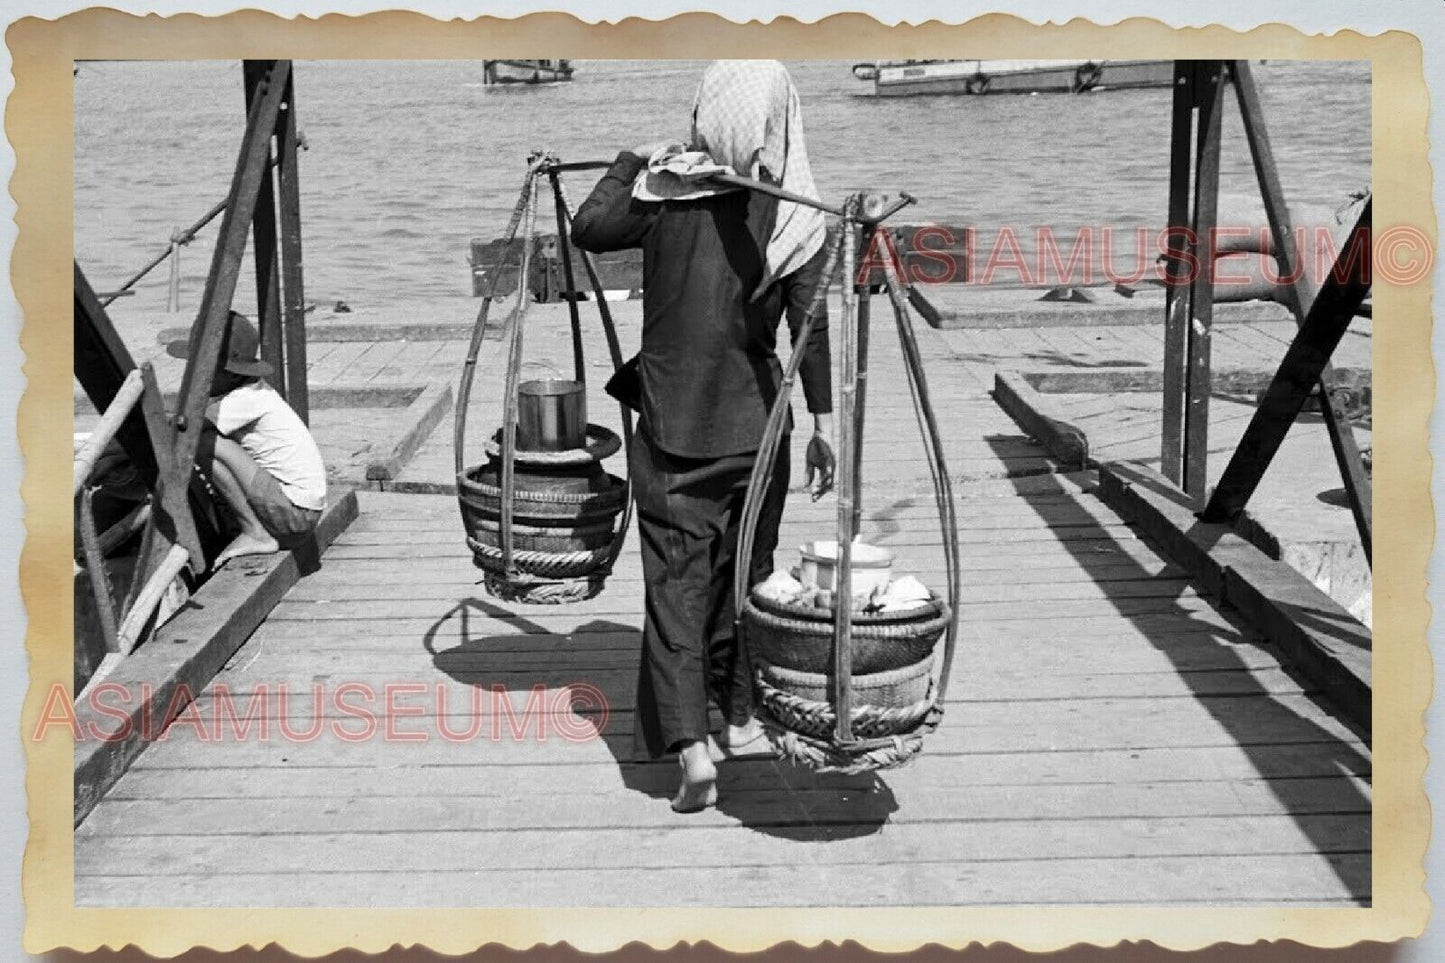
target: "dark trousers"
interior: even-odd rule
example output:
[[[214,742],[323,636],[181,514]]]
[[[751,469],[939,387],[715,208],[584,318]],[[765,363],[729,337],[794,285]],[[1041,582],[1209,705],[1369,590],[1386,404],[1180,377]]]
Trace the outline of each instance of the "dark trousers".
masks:
[[[752,453],[713,459],[680,458],[660,450],[639,430],[629,452],[629,466],[636,502],[645,588],[645,615],[637,697],[636,751],[654,758],[676,749],[679,742],[706,738],[710,696],[730,723],[742,723],[751,715],[752,693],[747,659],[734,633],[733,582],[738,538],[746,490],[756,456]],[[749,586],[769,576],[789,477],[789,443],[785,435],[756,529]]]

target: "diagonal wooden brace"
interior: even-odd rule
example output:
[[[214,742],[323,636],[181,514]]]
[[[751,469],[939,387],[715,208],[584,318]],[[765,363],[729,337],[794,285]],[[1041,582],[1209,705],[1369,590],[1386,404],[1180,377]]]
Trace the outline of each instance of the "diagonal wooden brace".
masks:
[[[1319,291],[1209,501],[1200,517],[1205,521],[1226,522],[1233,520],[1248,502],[1354,316],[1356,310],[1370,289],[1371,257],[1370,243],[1371,203],[1366,202],[1333,268]]]
[[[1288,291],[1297,322],[1302,324],[1312,307],[1316,292],[1304,269],[1265,124],[1259,92],[1247,60],[1230,61],[1238,103],[1273,241],[1272,249],[1279,262],[1282,277],[1289,279]],[[1338,409],[1330,390],[1334,382],[1333,369],[1327,364],[1321,371],[1319,381],[1321,408],[1349,502],[1367,559],[1372,557],[1372,486],[1349,422]]]
[[[290,61],[275,61],[258,85],[248,113],[247,123],[198,318],[191,332],[186,368],[180,387],[174,449],[176,464],[187,466],[193,463],[204,422],[203,416],[228,328],[229,314],[263,178],[269,176],[270,144],[291,69]]]

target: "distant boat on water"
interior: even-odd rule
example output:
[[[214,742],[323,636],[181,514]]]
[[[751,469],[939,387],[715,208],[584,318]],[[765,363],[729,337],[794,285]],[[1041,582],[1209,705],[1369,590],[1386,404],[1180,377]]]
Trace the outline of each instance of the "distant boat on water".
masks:
[[[568,59],[554,60],[484,60],[484,84],[540,84],[571,80],[574,70]]]
[[[1072,93],[1150,87],[1170,87],[1173,81],[1173,60],[907,60],[857,63],[851,68],[856,79],[874,82],[874,93],[879,96],[903,96],[937,94]]]

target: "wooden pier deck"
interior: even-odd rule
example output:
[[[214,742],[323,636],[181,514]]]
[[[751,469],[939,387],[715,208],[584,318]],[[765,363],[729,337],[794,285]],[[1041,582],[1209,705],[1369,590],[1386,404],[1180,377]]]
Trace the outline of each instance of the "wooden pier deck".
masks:
[[[361,515],[193,704],[199,726],[183,719],[137,761],[76,831],[75,899],[82,906],[330,906],[1119,904],[1368,905],[1371,897],[1371,759],[1369,747],[1280,662],[1276,650],[1195,586],[1095,496],[1089,473],[1063,473],[987,396],[997,358],[968,359],[951,332],[920,332],[957,474],[963,569],[960,647],[944,722],[911,767],[864,776],[823,776],[763,759],[722,764],[719,808],[688,817],[669,811],[676,763],[635,761],[631,746],[641,610],[640,564],[630,543],[603,595],[587,603],[553,608],[506,605],[484,595],[464,544],[452,497],[361,491]],[[898,551],[897,570],[938,581],[943,561],[923,463],[892,340],[876,334],[865,476],[865,537]],[[833,526],[834,502],[791,496],[778,557]],[[271,732],[210,738],[229,698],[237,715],[264,705]],[[448,475],[446,427],[417,457]]]

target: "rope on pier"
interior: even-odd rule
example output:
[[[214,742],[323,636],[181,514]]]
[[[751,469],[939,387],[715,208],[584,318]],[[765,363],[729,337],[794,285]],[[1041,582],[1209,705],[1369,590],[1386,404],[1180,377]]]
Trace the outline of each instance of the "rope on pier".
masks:
[[[102,307],[107,307],[123,295],[182,246],[187,244],[226,208],[229,199],[223,199],[214,206],[200,219],[187,229],[173,233],[166,248],[157,255],[135,274],[101,301]],[[277,165],[279,159],[274,157],[267,160],[266,171],[268,172]]]

